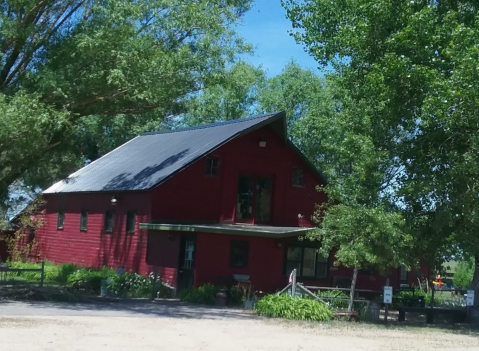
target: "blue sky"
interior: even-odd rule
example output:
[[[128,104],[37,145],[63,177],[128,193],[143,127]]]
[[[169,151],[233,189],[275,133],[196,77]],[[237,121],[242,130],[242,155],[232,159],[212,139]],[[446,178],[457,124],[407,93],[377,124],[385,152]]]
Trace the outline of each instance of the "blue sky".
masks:
[[[245,56],[244,59],[248,62],[254,65],[261,65],[267,72],[268,76],[273,76],[279,74],[284,66],[293,59],[304,68],[308,68],[312,69],[319,74],[318,66],[315,60],[304,51],[301,45],[296,44],[295,40],[288,34],[288,30],[292,29],[291,22],[285,17],[286,11],[281,5],[279,0],[256,0],[251,10],[246,14],[242,24],[237,26],[236,30],[246,41],[255,46],[255,52],[253,56]]]

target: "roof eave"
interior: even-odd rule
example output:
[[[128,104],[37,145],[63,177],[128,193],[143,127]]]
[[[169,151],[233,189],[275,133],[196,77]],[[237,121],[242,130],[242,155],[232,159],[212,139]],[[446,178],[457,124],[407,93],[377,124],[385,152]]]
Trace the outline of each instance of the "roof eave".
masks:
[[[202,233],[222,234],[231,235],[251,236],[255,237],[276,238],[278,239],[290,237],[296,237],[304,234],[313,229],[314,228],[308,228],[300,227],[292,229],[289,228],[283,232],[274,232],[265,230],[261,230],[252,226],[249,228],[242,227],[234,228],[233,226],[229,227],[195,225],[175,224],[165,224],[143,223],[139,224],[140,229],[156,230],[161,231],[175,231],[179,232]]]

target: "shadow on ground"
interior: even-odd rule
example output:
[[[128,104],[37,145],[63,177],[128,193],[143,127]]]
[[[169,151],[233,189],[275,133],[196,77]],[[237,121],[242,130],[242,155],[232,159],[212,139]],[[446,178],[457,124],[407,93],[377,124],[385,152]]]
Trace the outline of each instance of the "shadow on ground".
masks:
[[[19,301],[0,300],[0,316],[28,316],[53,316],[57,315],[68,316],[74,316],[78,315],[89,316],[102,315],[100,316],[137,317],[176,318],[189,319],[255,319],[260,318],[250,312],[237,309],[206,306],[188,304],[177,301],[151,301],[145,300],[139,301],[131,300],[110,302],[112,301],[102,301],[86,303],[53,302],[39,301]]]

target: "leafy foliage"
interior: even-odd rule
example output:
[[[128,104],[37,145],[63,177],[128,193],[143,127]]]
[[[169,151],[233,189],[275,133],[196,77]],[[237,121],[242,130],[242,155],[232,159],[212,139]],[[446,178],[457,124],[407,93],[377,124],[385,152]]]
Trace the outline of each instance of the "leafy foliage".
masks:
[[[327,255],[333,248],[337,248],[335,263],[351,267],[361,267],[367,263],[376,265],[384,274],[389,267],[396,267],[405,263],[404,259],[411,242],[411,237],[404,232],[405,224],[400,215],[388,212],[381,208],[352,207],[345,204],[337,204],[329,207],[318,229],[309,235],[313,239],[321,240],[322,245],[320,251]]]
[[[56,265],[57,270],[56,275],[55,273],[54,279],[58,284],[62,285],[66,285],[68,282],[69,276],[73,275],[76,272],[82,269],[82,268],[76,265],[69,263],[64,263],[66,264],[61,264],[57,266]]]
[[[0,44],[2,60],[0,64],[0,199],[7,198],[9,186],[17,182],[33,188],[45,186],[82,165],[97,158],[143,130],[161,129],[166,116],[174,116],[184,111],[182,99],[209,86],[214,86],[238,53],[251,51],[249,47],[230,29],[250,7],[250,0],[218,0],[205,2],[193,0],[111,0],[101,1],[81,0],[61,1],[57,0],[35,1],[16,0],[12,1],[0,1]]]
[[[28,262],[14,261],[12,262],[8,262],[8,266],[12,268],[19,269],[41,269],[41,263],[34,263]],[[57,274],[57,268],[52,262],[46,261],[45,264],[44,279],[48,281],[54,281]],[[40,281],[41,277],[41,272],[13,272],[12,274],[16,276],[21,277],[29,281]]]
[[[474,271],[474,263],[471,259],[458,262],[455,273],[453,279],[453,283],[456,287],[464,289],[468,289],[472,283]]]
[[[94,293],[99,293],[102,286],[107,286],[109,293],[117,296],[140,297],[151,297],[152,291],[153,273],[148,277],[135,273],[126,272],[118,275],[114,269],[106,267],[99,269],[87,268],[68,263],[57,265],[49,261],[45,261],[45,273],[44,280],[52,284],[68,287],[72,287],[76,289]],[[172,298],[173,288],[161,281],[161,277],[157,277],[157,297],[164,298]],[[29,269],[41,269],[41,263],[36,263],[16,261],[8,262],[8,266],[12,268]],[[39,282],[41,278],[41,272],[16,272],[15,275],[33,283]]]
[[[103,266],[100,270],[91,269],[87,268],[80,268],[68,276],[67,280],[69,285],[80,290],[84,290],[95,293],[99,293],[101,289],[102,285],[102,280],[110,278],[115,276],[115,270]]]
[[[333,314],[330,308],[326,305],[312,299],[294,298],[286,294],[280,295],[267,295],[259,300],[256,305],[256,312],[260,315],[269,317],[299,320],[320,321],[327,321],[333,319]]]
[[[234,286],[227,288],[209,283],[201,286],[197,288],[186,289],[180,292],[179,297],[181,301],[193,303],[204,304],[214,304],[215,300],[216,294],[221,290],[226,292],[228,301],[228,305],[233,306],[241,305],[244,301],[244,296],[242,291]]]
[[[120,275],[113,275],[109,278],[108,283],[108,289],[115,295],[121,296],[142,297],[151,295],[152,289],[152,281],[147,277],[140,275],[136,273],[124,273]]]
[[[192,288],[181,291],[179,297],[181,301],[203,304],[214,304],[215,300],[215,296],[218,291],[218,287],[212,284],[206,284],[196,288]]]
[[[337,145],[332,144],[332,155],[350,163],[339,162],[330,174],[336,175],[348,170],[337,186],[332,176],[332,186],[371,206],[384,202],[402,213],[407,221],[415,242],[410,254],[432,265],[451,255],[475,256],[475,291],[479,296],[479,244],[477,215],[479,184],[477,173],[478,140],[477,105],[479,91],[475,83],[479,76],[477,39],[479,31],[477,2],[469,0],[451,1],[420,1],[398,2],[386,0],[349,1],[338,3],[327,0],[283,0],[284,5],[295,29],[293,35],[321,65],[331,64],[336,72],[329,77],[335,85],[341,104],[340,118],[332,126]],[[356,194],[352,191],[354,183],[358,185]]]
[[[238,61],[223,74],[218,79],[217,83],[186,99],[185,104],[186,113],[182,115],[178,122],[179,126],[190,126],[232,120],[246,117],[252,114],[258,102],[258,93],[262,91],[265,79],[265,73],[261,68],[253,66],[242,61]]]

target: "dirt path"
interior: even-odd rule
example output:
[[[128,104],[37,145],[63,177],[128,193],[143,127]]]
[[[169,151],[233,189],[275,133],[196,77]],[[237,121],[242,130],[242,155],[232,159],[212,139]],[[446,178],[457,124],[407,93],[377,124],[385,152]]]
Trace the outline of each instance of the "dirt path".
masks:
[[[27,350],[31,351],[106,350],[139,350],[143,351],[182,350],[236,351],[257,350],[261,351],[304,350],[422,350],[479,350],[479,334],[464,335],[428,329],[402,328],[398,329],[364,324],[337,323],[317,324],[263,319],[240,313],[221,316],[221,310],[211,309],[211,315],[203,313],[201,318],[195,318],[194,314],[170,315],[142,315],[120,316],[98,313],[94,315],[64,315],[30,316],[20,315],[10,316],[0,313],[0,351]]]

